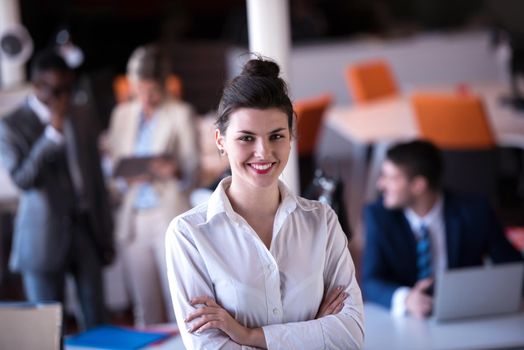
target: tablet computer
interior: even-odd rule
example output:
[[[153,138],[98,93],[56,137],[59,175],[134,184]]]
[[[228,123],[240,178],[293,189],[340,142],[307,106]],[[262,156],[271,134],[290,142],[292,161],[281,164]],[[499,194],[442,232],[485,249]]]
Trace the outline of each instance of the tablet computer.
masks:
[[[150,170],[150,166],[153,161],[161,159],[162,160],[168,160],[172,158],[172,156],[167,154],[156,154],[158,155],[140,156],[134,156],[121,158],[116,165],[113,172],[113,177],[134,177],[151,174]]]

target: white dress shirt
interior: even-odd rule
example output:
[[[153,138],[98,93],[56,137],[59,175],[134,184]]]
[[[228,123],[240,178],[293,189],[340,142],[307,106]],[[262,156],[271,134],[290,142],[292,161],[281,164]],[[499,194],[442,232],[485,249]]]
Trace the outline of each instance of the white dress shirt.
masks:
[[[184,320],[195,308],[188,303],[191,298],[199,296],[211,296],[240,323],[249,328],[262,327],[268,349],[359,349],[363,342],[363,303],[346,237],[333,210],[327,205],[295,196],[282,182],[278,183],[282,200],[275,216],[272,240],[269,251],[256,233],[241,216],[234,212],[225,191],[231,181],[230,176],[221,182],[207,203],[198,206],[174,219],[168,229],[166,239],[168,274],[176,317],[185,346],[189,349],[249,349],[232,341],[227,335],[216,329],[205,331],[200,334],[188,333]],[[348,295],[341,313],[315,319],[324,295],[340,285]]]
[[[437,201],[429,212],[425,216],[421,217],[412,210],[408,208],[404,210],[404,214],[416,239],[420,239],[420,229],[423,224],[428,228],[431,242],[432,266],[435,275],[447,269],[447,255],[445,229],[445,225],[443,209],[443,197],[440,195]],[[391,311],[394,316],[402,316],[406,314],[406,300],[407,296],[412,289],[408,287],[399,287],[394,293],[392,299],[392,306]]]

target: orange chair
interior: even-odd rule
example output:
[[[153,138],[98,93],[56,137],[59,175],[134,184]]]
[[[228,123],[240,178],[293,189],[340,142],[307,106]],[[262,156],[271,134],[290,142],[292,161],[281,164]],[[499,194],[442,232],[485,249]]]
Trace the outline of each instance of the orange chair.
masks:
[[[481,99],[477,96],[467,95],[436,93],[415,93],[411,99],[412,103],[422,137],[430,140],[443,149],[485,149],[494,147],[496,143]]]
[[[483,194],[489,197],[496,203],[498,190],[498,155],[495,139],[481,99],[477,96],[439,93],[417,93],[412,96],[411,100],[422,137],[431,141],[443,150],[444,168],[443,185],[453,190]]]
[[[294,105],[294,109],[297,116],[297,124],[298,152],[299,156],[313,154],[316,146],[318,135],[323,121],[324,113],[332,101],[332,96],[329,94],[326,94],[313,98],[295,101]]]
[[[398,92],[396,81],[388,63],[383,60],[372,60],[350,65],[345,69],[345,77],[348,88],[352,93],[353,100],[357,103],[364,103],[386,97],[395,96]]]
[[[304,189],[313,178],[315,167],[314,158],[314,154],[320,129],[321,129],[325,112],[328,107],[332,102],[332,96],[329,94],[324,94],[317,97],[295,101],[294,105],[294,109],[297,116],[297,125],[296,129],[299,160],[299,165],[301,169],[301,188]]]
[[[126,75],[118,75],[113,82],[113,89],[117,103],[125,102],[131,99],[132,95],[130,85],[128,79]],[[181,99],[182,95],[182,83],[180,78],[176,75],[172,74],[167,77],[165,84],[166,91],[175,99]]]
[[[113,89],[115,97],[117,103],[121,103],[127,101],[131,99],[131,93],[128,78],[124,75],[119,75],[113,79]]]

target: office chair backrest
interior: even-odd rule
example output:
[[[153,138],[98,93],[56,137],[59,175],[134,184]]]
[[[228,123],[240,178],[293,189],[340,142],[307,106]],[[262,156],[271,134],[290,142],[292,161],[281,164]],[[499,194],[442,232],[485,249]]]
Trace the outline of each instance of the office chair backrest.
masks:
[[[450,94],[440,93],[415,93],[411,99],[412,103],[420,131],[422,137],[430,140],[443,149],[485,149],[495,147],[495,140],[482,101],[479,97],[471,95]]]
[[[332,96],[329,94],[324,94],[319,96],[312,98],[295,101],[294,106],[293,106],[297,116],[297,136],[298,152],[299,156],[312,155],[315,150],[320,129],[321,129],[325,112],[332,101]]]
[[[60,303],[39,304],[21,303],[5,303],[0,303],[0,349],[31,349],[54,350],[61,348],[62,308]]]
[[[498,155],[495,140],[482,101],[479,97],[471,95],[436,93],[415,93],[411,99],[422,138],[432,141],[442,150],[444,165],[443,183],[446,188],[458,191],[482,194],[492,199],[495,205],[497,201],[497,177]]]
[[[113,85],[113,89],[115,97],[117,103],[128,101],[132,98],[132,94],[130,85],[127,76],[122,74],[114,78]],[[182,84],[181,79],[176,75],[172,74],[167,77],[165,84],[166,91],[175,99],[182,99]]]
[[[395,96],[398,92],[396,81],[388,63],[383,60],[375,60],[371,61],[366,61],[350,65],[346,68],[345,75],[347,85],[352,94],[353,99],[357,103],[364,103],[386,97]]]

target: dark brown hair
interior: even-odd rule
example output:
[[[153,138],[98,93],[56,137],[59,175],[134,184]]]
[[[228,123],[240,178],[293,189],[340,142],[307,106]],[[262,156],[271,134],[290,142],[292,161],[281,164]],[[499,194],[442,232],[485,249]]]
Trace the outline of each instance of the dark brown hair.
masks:
[[[57,71],[61,72],[72,73],[71,69],[66,63],[62,57],[53,49],[45,49],[38,53],[33,60],[31,66],[31,77],[34,81],[38,75],[43,72],[50,71]]]
[[[442,184],[443,168],[443,159],[440,151],[435,145],[428,141],[422,140],[414,140],[414,141],[398,144],[389,149],[387,152],[386,158],[397,166],[403,169],[408,177],[411,179],[417,176],[421,176],[426,178],[429,187],[435,190],[440,189]]]
[[[242,72],[225,86],[219,105],[215,125],[223,135],[228,127],[230,115],[237,110],[241,108],[267,109],[276,108],[280,110],[286,114],[288,118],[288,124],[290,132],[292,132],[294,115],[292,103],[288,95],[287,86],[284,80],[279,77],[280,69],[275,62],[259,58],[248,60],[244,66]]]

